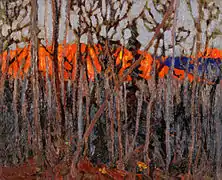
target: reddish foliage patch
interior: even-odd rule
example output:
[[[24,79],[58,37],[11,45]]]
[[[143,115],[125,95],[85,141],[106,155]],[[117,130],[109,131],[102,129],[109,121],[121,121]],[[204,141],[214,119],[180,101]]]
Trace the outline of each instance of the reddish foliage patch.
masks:
[[[21,165],[16,166],[12,167],[0,167],[0,177],[7,180],[20,180],[24,179],[29,180],[36,179],[35,174],[36,174],[38,169],[37,170],[36,164],[34,160],[35,159],[29,159],[27,162]]]
[[[77,170],[76,170],[74,175],[71,175],[70,170],[71,166],[72,167],[69,162],[63,162],[59,164],[58,164],[53,168],[47,168],[46,170],[42,170],[38,168],[36,163],[34,159],[29,159],[26,163],[12,167],[0,167],[0,179],[3,180],[25,180],[46,179],[53,179],[60,180],[67,179],[74,180],[78,179],[87,180],[87,179],[92,180],[106,180],[113,179],[118,180],[131,179],[137,177],[137,179],[143,179],[142,175],[138,174],[131,173],[126,171],[117,169],[109,168],[105,165],[101,165],[100,167],[96,167],[87,159],[89,158],[83,158],[78,162],[77,166]]]

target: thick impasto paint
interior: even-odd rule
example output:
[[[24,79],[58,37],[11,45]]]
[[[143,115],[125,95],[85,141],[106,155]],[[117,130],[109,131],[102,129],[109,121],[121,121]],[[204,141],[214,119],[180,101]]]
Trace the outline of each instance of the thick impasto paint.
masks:
[[[0,179],[95,179],[99,180],[166,179],[222,179],[222,104],[222,0],[0,0]]]
[[[174,77],[183,80],[186,75],[191,83],[193,80],[193,75],[194,65],[195,61],[198,61],[198,71],[199,79],[204,76],[205,76],[207,82],[208,71],[209,73],[209,67],[214,68],[214,77],[220,76],[221,72],[222,54],[222,50],[208,48],[203,52],[199,52],[198,59],[194,57],[186,57],[186,56],[171,58],[173,57],[155,57],[148,53],[144,51],[138,50],[131,51],[123,47],[118,47],[113,50],[113,54],[112,56],[115,60],[115,65],[120,67],[119,76],[122,76],[125,70],[130,67],[135,59],[139,55],[143,56],[143,60],[142,60],[138,69],[140,72],[138,75],[146,80],[151,79],[152,75],[153,62],[155,58],[156,64],[157,73],[160,78],[164,78],[167,74],[174,61],[174,68],[173,73]],[[31,57],[30,46],[27,47],[9,51],[10,52],[4,52],[2,56],[2,72],[9,73],[7,74],[14,77],[22,77],[26,75],[29,71],[31,67]],[[79,61],[84,61],[86,62],[88,78],[92,81],[94,81],[95,73],[100,74],[103,69],[99,59],[105,51],[100,44],[89,45],[85,44],[80,45],[81,58],[79,58]],[[77,62],[77,44],[69,44],[65,45],[59,45],[58,50],[58,58],[60,70],[60,73],[63,65],[64,67],[64,80],[75,80],[76,72],[78,63]],[[46,47],[40,46],[38,50],[38,69],[41,74],[44,75],[48,72],[50,76],[53,74],[53,65],[52,46],[48,46]],[[127,79],[128,81],[132,80],[130,74]],[[9,62],[9,66],[7,69],[7,60]],[[209,79],[207,83],[213,83]],[[104,64],[105,62],[101,62]]]

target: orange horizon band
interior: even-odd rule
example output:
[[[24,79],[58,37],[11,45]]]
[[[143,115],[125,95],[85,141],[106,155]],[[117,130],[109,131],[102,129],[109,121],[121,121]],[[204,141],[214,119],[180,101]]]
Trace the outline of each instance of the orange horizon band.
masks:
[[[6,51],[1,54],[0,60],[0,64],[2,64],[1,69],[3,73],[7,73],[14,78],[18,77],[22,77],[27,74],[31,66],[31,56],[30,45],[23,48],[18,48],[15,50],[10,50],[8,54]],[[63,58],[65,58],[64,65],[64,80],[69,80],[67,79],[76,80],[77,64],[77,44],[70,44],[64,45],[60,44],[58,47],[58,57],[59,71],[61,71],[62,64]],[[88,78],[93,81],[95,77],[95,71],[99,74],[103,70],[99,60],[99,55],[103,53],[102,45],[98,44],[90,45],[85,44],[81,44],[80,49],[82,57],[81,58],[86,60]],[[38,70],[45,75],[48,66],[48,74],[51,76],[53,73],[53,58],[50,52],[53,46],[42,47],[44,46],[39,46],[38,53],[39,62],[38,60]],[[121,68],[118,73],[121,77],[125,70],[132,65],[133,53],[124,47],[119,47],[113,52],[113,57],[115,57],[115,65],[121,65]],[[144,57],[140,64],[138,68],[141,72],[139,76],[147,80],[151,78],[151,74],[153,61],[153,57],[147,52],[137,50],[137,55],[143,55]],[[198,57],[218,59],[222,59],[222,50],[214,49],[207,48],[204,52],[199,52]],[[158,76],[161,78],[165,77],[169,70],[169,66],[165,66],[158,72]],[[185,74],[184,70],[174,69],[176,75],[179,75],[181,80],[185,78]],[[188,72],[188,79],[193,82],[193,75]],[[7,57],[9,60],[9,62],[13,60],[7,70]],[[130,75],[127,77],[127,81],[133,80]],[[157,67],[160,66],[159,61],[156,61]],[[163,57],[164,61],[167,57]]]

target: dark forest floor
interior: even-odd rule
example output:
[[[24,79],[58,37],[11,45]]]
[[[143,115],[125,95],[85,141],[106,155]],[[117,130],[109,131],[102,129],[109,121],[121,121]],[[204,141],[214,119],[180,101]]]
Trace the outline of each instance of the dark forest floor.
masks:
[[[137,161],[137,168],[139,173],[128,172],[124,170],[120,170],[116,168],[110,168],[103,164],[94,166],[87,158],[80,160],[75,171],[74,172],[70,162],[66,162],[64,161],[59,163],[53,167],[47,168],[39,168],[34,158],[30,158],[27,162],[20,165],[8,167],[0,167],[0,180],[39,180],[43,179],[56,180],[129,180],[133,179],[140,180],[147,180],[151,179],[160,180],[168,179],[175,180],[183,180],[200,179],[207,180],[212,179],[211,177],[196,175],[190,176],[192,175],[184,174],[174,173],[174,175],[166,175],[166,173],[158,168],[154,168],[151,173],[150,167],[144,167],[142,162],[138,163]],[[145,175],[149,171],[149,176]]]

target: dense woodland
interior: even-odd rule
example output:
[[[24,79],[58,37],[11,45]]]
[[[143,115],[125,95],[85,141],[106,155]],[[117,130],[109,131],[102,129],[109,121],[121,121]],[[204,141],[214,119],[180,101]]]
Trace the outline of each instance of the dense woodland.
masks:
[[[31,177],[39,179],[54,179],[63,177],[69,179],[167,179],[171,178],[186,179],[222,179],[222,89],[221,74],[210,77],[213,84],[198,80],[198,63],[199,52],[205,53],[206,48],[212,48],[212,41],[218,36],[222,35],[219,29],[215,28],[208,34],[208,28],[215,22],[222,24],[221,8],[216,2],[209,0],[196,0],[196,10],[194,10],[192,2],[188,0],[144,0],[142,10],[136,15],[131,12],[137,1],[128,0],[54,0],[0,0],[0,7],[0,136],[0,161],[1,165],[0,174],[5,179],[10,177],[27,179]],[[139,67],[144,55],[133,54],[132,64],[119,74],[122,64],[116,67],[115,49],[124,46],[132,52],[142,47],[141,43],[138,39],[139,34],[138,25],[141,21],[147,32],[153,32],[150,41],[144,46],[144,51],[149,52],[154,56],[166,56],[165,52],[171,52],[170,56],[176,57],[176,47],[183,47],[190,35],[194,32],[193,43],[187,50],[181,51],[181,56],[192,56],[195,64],[192,83],[187,76],[182,81],[173,77],[173,66],[164,78],[160,79],[154,62],[150,80],[141,77]],[[60,65],[58,61],[58,49],[61,43],[65,47],[68,42],[68,35],[71,31],[74,38],[73,43],[77,44],[77,49],[75,53],[76,63],[75,79],[64,80],[64,65],[67,58],[65,54]],[[97,43],[102,44],[103,52],[97,56],[102,65],[100,74],[94,66],[95,77],[93,81],[89,79],[86,58],[88,51],[81,52],[82,36],[85,36],[90,47]],[[23,66],[18,67],[16,76],[10,75],[7,70],[17,61],[16,56],[10,58],[10,49],[22,47],[29,45],[30,49],[24,59],[29,56],[30,68],[22,77],[18,75],[23,70]],[[39,47],[46,48],[52,60],[52,75],[47,74],[50,68],[46,67],[45,73],[39,71]],[[192,18],[193,29],[189,30],[184,26],[179,26],[177,21],[179,14],[180,3],[184,3]],[[167,46],[164,42],[165,31],[169,31],[171,44]],[[3,52],[8,52],[4,71],[3,67]],[[44,23],[40,23],[40,12],[44,12]],[[153,8],[160,18],[161,22],[156,19]],[[202,23],[206,24],[206,29],[202,29]],[[46,30],[51,26],[52,31]],[[132,80],[126,80],[130,76]],[[30,169],[26,169],[28,163]]]

